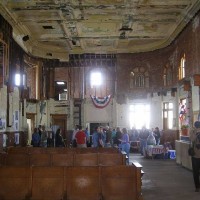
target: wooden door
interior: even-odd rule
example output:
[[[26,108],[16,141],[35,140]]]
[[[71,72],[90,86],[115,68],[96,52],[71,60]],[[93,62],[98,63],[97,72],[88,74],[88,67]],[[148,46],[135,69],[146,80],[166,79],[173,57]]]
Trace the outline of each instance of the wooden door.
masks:
[[[59,126],[62,130],[62,134],[64,139],[65,139],[67,145],[68,141],[66,141],[69,137],[68,138],[67,127],[67,115],[63,115],[57,114],[59,115],[54,114],[56,115],[52,115],[52,126],[56,125]]]

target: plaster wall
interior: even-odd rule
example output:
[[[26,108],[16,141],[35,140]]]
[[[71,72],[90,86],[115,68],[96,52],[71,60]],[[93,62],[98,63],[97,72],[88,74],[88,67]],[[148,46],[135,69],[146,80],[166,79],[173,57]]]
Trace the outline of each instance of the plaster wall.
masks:
[[[6,129],[6,125],[7,121],[6,123],[7,117],[7,88],[5,85],[4,87],[0,89],[0,119],[3,121],[1,122],[5,124],[3,126],[0,130],[0,132],[2,132]]]
[[[90,98],[85,101],[84,108],[84,113],[85,123],[90,123],[94,122],[99,123],[109,123],[113,124],[112,114],[113,108],[113,104],[111,99],[111,101],[105,108],[99,109],[101,108],[96,108],[93,104]]]
[[[193,86],[192,89],[192,98],[193,102],[192,100],[192,106],[193,112],[198,112],[200,108],[199,105],[200,107],[199,100],[200,100],[199,93],[199,87],[197,86]]]

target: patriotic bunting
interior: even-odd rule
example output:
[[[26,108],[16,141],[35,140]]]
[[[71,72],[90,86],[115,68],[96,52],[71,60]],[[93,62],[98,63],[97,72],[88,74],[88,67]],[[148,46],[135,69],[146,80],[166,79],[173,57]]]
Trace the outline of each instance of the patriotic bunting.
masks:
[[[91,95],[91,98],[93,103],[96,108],[102,108],[106,107],[109,103],[111,98],[111,95],[110,95],[103,97],[98,97]]]

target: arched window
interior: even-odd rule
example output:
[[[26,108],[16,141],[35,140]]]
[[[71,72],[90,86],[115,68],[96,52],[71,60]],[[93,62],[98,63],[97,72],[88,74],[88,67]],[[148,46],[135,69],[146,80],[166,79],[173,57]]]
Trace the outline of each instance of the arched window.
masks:
[[[184,77],[185,79],[185,62],[186,64],[185,53],[181,59],[181,62],[179,68],[179,80],[183,79]]]
[[[145,80],[144,79],[144,75],[142,74],[137,74],[135,78],[135,86],[138,87],[144,87]]]
[[[137,88],[145,88],[149,87],[149,75],[148,71],[146,71],[144,67],[137,67],[139,68],[134,68],[130,73],[130,89]]]
[[[164,68],[163,82],[164,86],[168,86],[172,84],[173,80],[173,72],[172,67],[167,64]]]

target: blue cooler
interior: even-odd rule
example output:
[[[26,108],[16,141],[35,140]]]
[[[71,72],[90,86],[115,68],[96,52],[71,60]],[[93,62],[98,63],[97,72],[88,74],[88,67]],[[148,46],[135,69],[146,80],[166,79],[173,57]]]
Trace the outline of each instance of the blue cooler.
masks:
[[[168,150],[170,160],[171,159],[176,159],[176,150]]]

